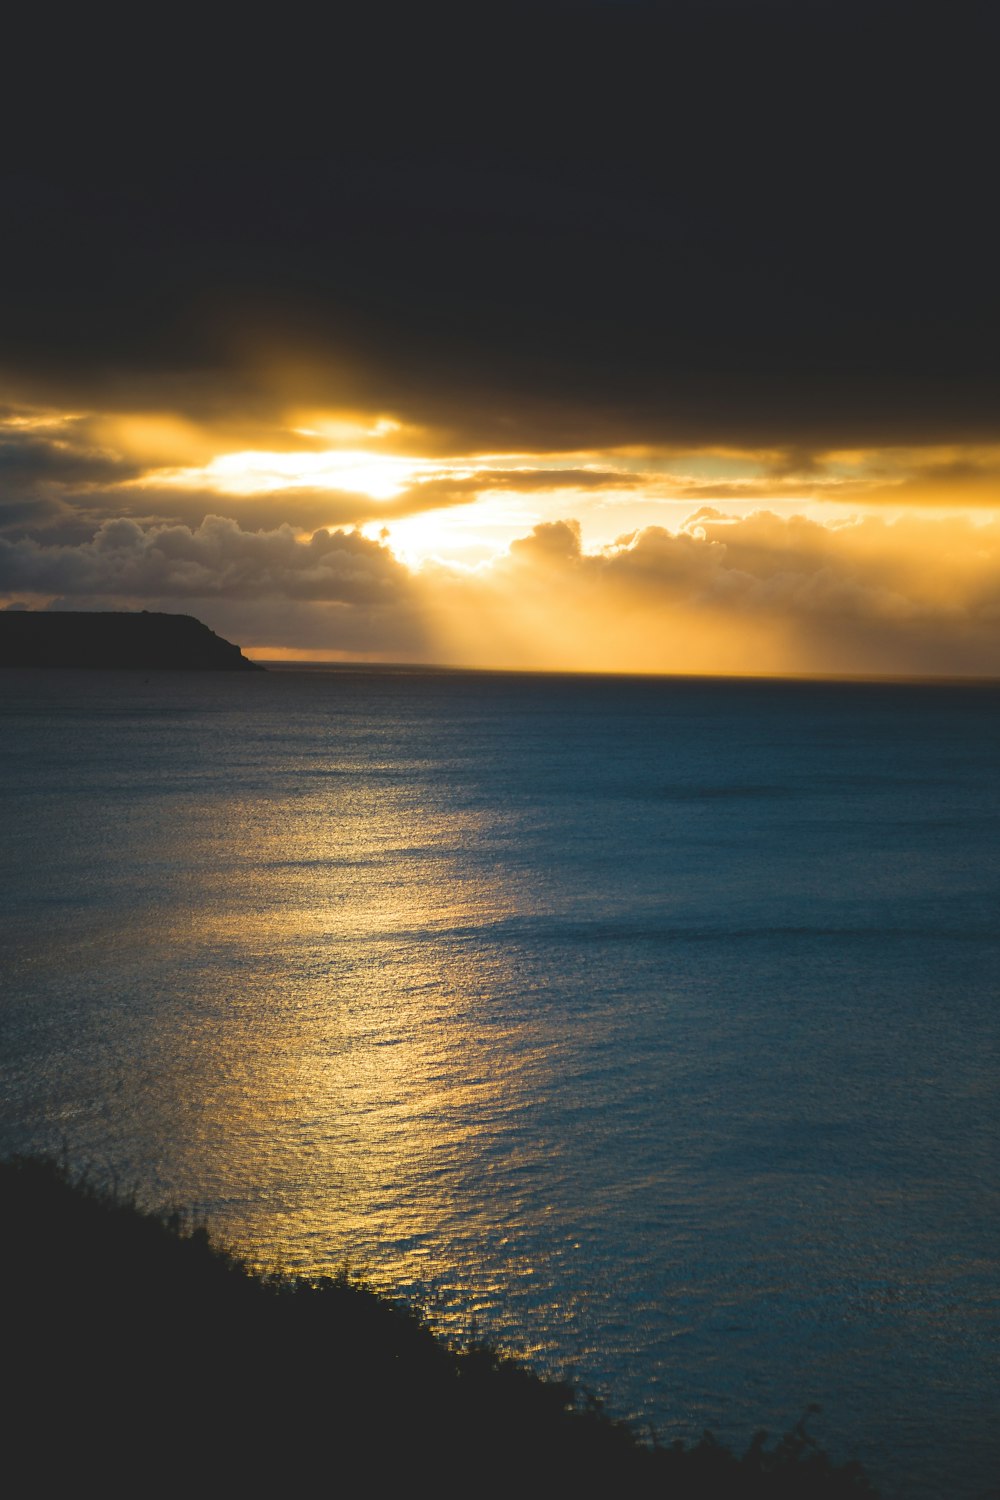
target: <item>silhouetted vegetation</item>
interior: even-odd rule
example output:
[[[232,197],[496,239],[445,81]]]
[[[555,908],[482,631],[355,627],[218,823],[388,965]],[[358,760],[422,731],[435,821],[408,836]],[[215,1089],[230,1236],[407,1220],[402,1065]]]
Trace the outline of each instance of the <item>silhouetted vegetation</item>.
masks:
[[[706,1436],[694,1446],[650,1446],[564,1383],[542,1379],[483,1342],[455,1350],[434,1336],[418,1314],[357,1284],[346,1274],[316,1281],[256,1273],[178,1217],[143,1213],[131,1202],[78,1180],[50,1161],[19,1160],[0,1165],[4,1362],[12,1394],[7,1406],[6,1471],[20,1472],[11,1493],[157,1493],[169,1483],[189,1493],[380,1493],[425,1479],[438,1493],[607,1494],[676,1497],[854,1497],[875,1495],[858,1465],[833,1465],[800,1424],[774,1444],[759,1434],[741,1457]]]

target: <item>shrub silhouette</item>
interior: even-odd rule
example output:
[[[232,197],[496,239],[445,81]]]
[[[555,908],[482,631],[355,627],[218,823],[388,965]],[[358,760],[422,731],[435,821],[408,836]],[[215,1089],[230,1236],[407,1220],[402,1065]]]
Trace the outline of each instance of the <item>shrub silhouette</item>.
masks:
[[[802,1421],[772,1447],[761,1433],[739,1457],[706,1434],[694,1447],[649,1445],[565,1383],[542,1379],[483,1341],[456,1350],[434,1336],[417,1312],[366,1289],[347,1274],[316,1280],[259,1274],[178,1217],[143,1213],[129,1200],[77,1180],[52,1162],[22,1159],[0,1164],[4,1361],[13,1395],[7,1405],[6,1469],[16,1494],[68,1494],[97,1486],[102,1495],[143,1494],[175,1485],[193,1493],[375,1492],[423,1481],[439,1494],[611,1494],[774,1500],[875,1495],[858,1465],[835,1465],[815,1446]]]

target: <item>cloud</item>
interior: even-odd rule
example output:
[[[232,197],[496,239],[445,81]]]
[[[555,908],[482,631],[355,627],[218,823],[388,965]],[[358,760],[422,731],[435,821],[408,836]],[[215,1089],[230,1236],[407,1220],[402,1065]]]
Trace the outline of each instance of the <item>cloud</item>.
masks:
[[[320,528],[353,527],[383,516],[387,511],[405,514],[392,503],[374,501],[367,496],[345,491],[299,487],[273,490],[246,496],[221,495],[211,489],[195,490],[145,484],[127,493],[108,496],[108,504],[113,513],[130,515],[143,524],[173,522],[196,528],[208,517],[223,509],[235,519],[244,531],[275,530],[287,525],[297,533],[310,533]]]
[[[195,527],[224,508],[247,531],[272,530],[288,523],[302,532],[399,520],[422,512],[470,504],[484,492],[515,493],[632,491],[642,487],[644,475],[619,468],[584,466],[553,468],[527,464],[487,468],[460,457],[435,469],[427,459],[402,464],[405,473],[419,466],[430,471],[386,500],[348,489],[294,481],[259,491],[257,473],[245,494],[231,492],[238,483],[226,472],[227,492],[220,494],[212,465],[166,467],[142,462],[142,442],[155,455],[167,444],[188,445],[212,455],[212,430],[190,430],[157,412],[130,418],[95,412],[67,415],[21,407],[0,412],[0,535],[71,544],[87,540],[103,519],[125,517],[145,525],[175,523]],[[286,429],[268,435],[283,444],[277,456],[283,460],[324,458],[317,440]],[[333,474],[340,453],[329,449]],[[225,442],[225,430],[214,440]]]
[[[892,0],[575,6],[541,0],[511,19],[486,0],[491,46],[475,63],[419,14],[394,19],[390,46],[379,10],[351,12],[340,55],[358,60],[328,88],[329,59],[270,29],[258,59],[225,36],[171,57],[167,37],[132,78],[85,46],[48,61],[54,109],[38,110],[32,70],[7,80],[13,150],[0,165],[6,231],[0,240],[0,562],[7,591],[30,600],[192,601],[247,624],[240,637],[448,655],[447,659],[518,664],[745,670],[879,669],[886,663],[994,671],[1000,420],[992,153],[996,8],[983,5],[927,23]],[[386,501],[304,482],[225,496],[201,475],[240,452],[319,451],[324,443],[414,461],[403,489]],[[468,505],[490,493],[464,531],[475,573],[437,567],[416,574],[350,529]],[[595,552],[563,516],[579,518],[587,539],[652,518],[665,523]],[[846,508],[925,511],[923,521],[849,520]],[[545,523],[490,567],[477,559],[536,519]],[[433,520],[409,528],[415,557],[448,529]],[[934,512],[976,508],[984,524],[936,523]],[[271,90],[266,111],[253,92],[265,75]],[[845,524],[818,524],[840,502]],[[678,501],[698,514],[678,528]]]
[[[444,474],[416,483],[408,492],[409,501],[421,509],[448,503],[460,503],[486,492],[510,491],[532,493],[567,490],[631,490],[641,487],[649,478],[644,474],[621,469],[583,467],[559,468],[522,466],[514,468],[481,468],[469,473],[457,475]]]
[[[9,410],[0,417],[0,533],[24,533],[34,528],[49,529],[62,524],[69,524],[72,539],[78,539],[72,524],[80,508],[94,515],[92,492],[127,482],[140,472],[136,465],[107,450],[93,445],[69,422],[54,421],[48,430],[43,422],[33,423],[21,413]]]
[[[353,401],[426,428],[437,452],[572,451],[644,442],[804,448],[997,437],[996,286],[991,194],[996,17],[986,4],[926,23],[894,3],[629,5],[567,7],[541,2],[515,23],[488,4],[482,20],[491,44],[471,62],[440,29],[394,17],[390,44],[380,31],[341,48],[358,66],[340,69],[332,98],[323,55],[269,35],[266,56],[240,61],[230,34],[217,54],[149,57],[134,80],[118,68],[103,88],[93,46],[49,92],[63,107],[38,111],[29,69],[12,120],[33,120],[4,165],[0,298],[5,370],[12,385],[77,403],[164,409],[198,418],[253,413],[260,422],[292,404]],[[260,110],[251,87],[268,78],[269,108]],[[172,107],[178,75],[186,79],[184,112]],[[110,132],[92,139],[104,100]]]
[[[64,437],[45,437],[16,431],[0,434],[0,486],[36,490],[51,484],[63,486],[123,483],[137,476],[142,470],[112,453],[69,441]]]
[[[509,550],[509,557],[514,564],[530,566],[573,563],[581,559],[581,529],[578,522],[571,520],[537,524],[529,536],[514,540]]]
[[[115,609],[140,607],[194,613],[226,637],[246,645],[292,652],[318,649],[330,655],[420,660],[427,651],[424,620],[410,575],[384,547],[353,532],[321,531],[302,541],[288,525],[260,533],[243,530],[235,519],[209,516],[196,528],[179,525],[144,525],[127,518],[104,521],[87,541],[75,544],[40,544],[33,539],[0,540],[0,595],[17,607]]]
[[[523,468],[511,469],[478,469],[472,472],[444,473],[406,485],[395,497],[380,500],[355,491],[295,486],[252,495],[223,497],[209,489],[193,492],[146,483],[132,493],[111,496],[116,506],[125,501],[153,517],[199,520],[222,503],[235,511],[244,529],[258,529],[290,524],[304,531],[322,527],[358,526],[371,521],[392,522],[429,511],[465,505],[487,492],[545,493],[566,490],[633,490],[643,485],[643,475],[616,470]]]
[[[317,531],[308,542],[299,541],[291,526],[268,532],[244,532],[234,519],[210,515],[196,529],[178,525],[144,527],[125,517],[103,522],[90,541],[76,546],[42,546],[32,539],[0,540],[0,588],[12,592],[134,600],[156,596],[183,599],[209,599],[218,597],[302,599],[365,605],[392,599],[407,591],[407,572],[383,547],[355,533]]]
[[[569,519],[537,525],[490,565],[464,572],[437,563],[411,572],[384,545],[351,531],[318,531],[304,540],[290,527],[248,532],[234,518],[209,517],[198,526],[144,525],[126,518],[104,521],[85,543],[44,545],[31,538],[0,539],[0,592],[8,601],[91,607],[149,607],[193,610],[222,632],[251,646],[469,665],[617,671],[799,673],[939,673],[1000,675],[1000,523],[916,515],[891,522],[871,517],[828,523],[763,511],[741,517],[703,505],[678,530],[647,526],[596,552],[583,549],[579,524]]]
[[[581,550],[578,528],[571,522],[544,524],[512,546],[507,556],[471,579],[451,580],[435,574],[441,636],[454,660],[474,648],[486,664],[612,670],[784,673],[936,673],[1000,675],[1000,524],[949,519],[855,520],[835,525],[763,512],[740,518],[703,506],[676,532],[649,526],[594,554]]]
[[[884,521],[873,517],[830,525],[801,516],[780,517],[765,511],[734,518],[706,506],[691,516],[677,534],[650,527],[594,558],[591,564],[614,582],[703,605],[723,604],[730,612],[827,617],[830,621],[903,619],[946,620],[958,614],[987,617],[1000,580],[1000,526],[953,519]]]

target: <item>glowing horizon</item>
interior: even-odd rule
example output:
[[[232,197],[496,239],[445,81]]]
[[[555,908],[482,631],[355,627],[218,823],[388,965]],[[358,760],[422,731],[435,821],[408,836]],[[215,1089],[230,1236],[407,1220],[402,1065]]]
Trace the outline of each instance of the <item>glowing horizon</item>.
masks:
[[[0,417],[0,438],[27,469],[45,474],[48,512],[0,539],[0,604],[24,607],[158,607],[194,613],[255,656],[320,661],[392,661],[509,669],[763,675],[994,675],[1000,673],[996,623],[1000,613],[999,447],[842,448],[820,453],[727,447],[563,450],[421,451],[417,428],[384,412],[274,414],[254,422],[193,423],[159,412],[122,414],[21,404]]]

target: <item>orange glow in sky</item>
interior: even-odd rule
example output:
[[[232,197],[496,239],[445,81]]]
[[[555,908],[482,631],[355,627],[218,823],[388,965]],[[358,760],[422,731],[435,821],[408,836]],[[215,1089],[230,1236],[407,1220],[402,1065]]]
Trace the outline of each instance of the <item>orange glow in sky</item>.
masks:
[[[1000,448],[943,446],[844,450],[814,455],[733,449],[433,454],[421,449],[419,431],[384,413],[297,413],[254,425],[197,423],[165,412],[82,412],[22,405],[0,417],[0,436],[47,465],[49,503],[80,515],[69,534],[0,541],[9,570],[0,601],[34,608],[81,596],[89,607],[159,608],[194,613],[256,654],[336,660],[413,660],[465,665],[668,672],[1000,672]]]

